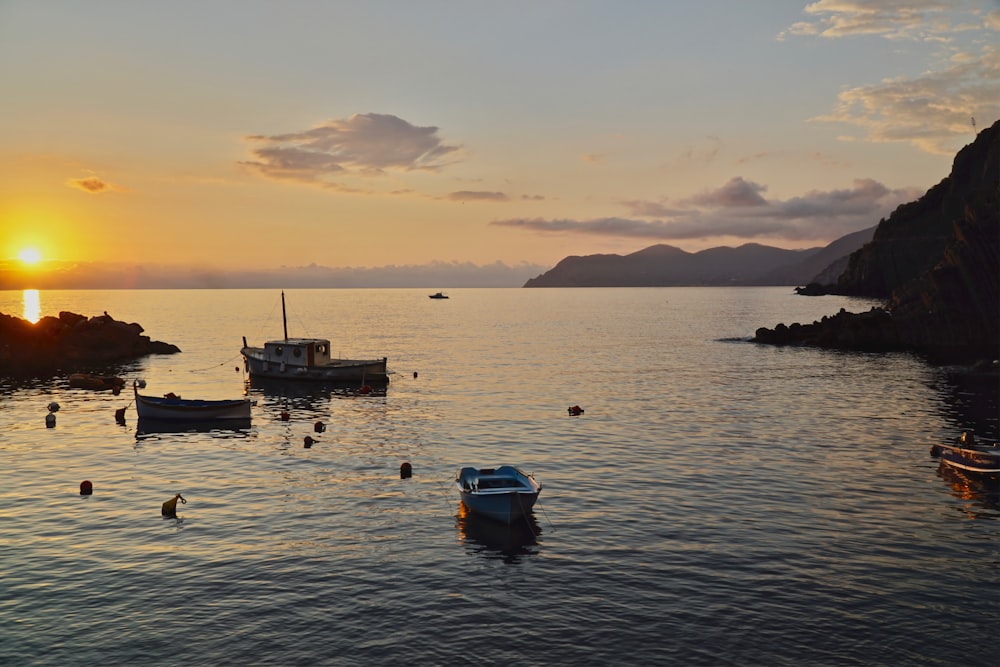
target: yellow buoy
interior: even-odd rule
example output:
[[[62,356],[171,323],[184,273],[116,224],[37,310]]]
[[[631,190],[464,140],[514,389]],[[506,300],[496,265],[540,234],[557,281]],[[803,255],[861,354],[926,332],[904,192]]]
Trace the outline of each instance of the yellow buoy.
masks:
[[[178,492],[175,497],[163,503],[161,513],[165,516],[176,516],[176,504],[179,499],[183,505],[187,502]]]

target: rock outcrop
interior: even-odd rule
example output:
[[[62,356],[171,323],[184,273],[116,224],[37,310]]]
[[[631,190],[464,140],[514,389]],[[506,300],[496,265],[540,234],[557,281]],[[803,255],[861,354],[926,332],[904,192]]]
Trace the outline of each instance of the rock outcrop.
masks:
[[[826,293],[872,297],[887,300],[880,315],[842,313],[812,324],[758,329],[755,341],[780,344],[802,344],[845,349],[891,349],[913,351],[939,362],[964,363],[1000,358],[1000,148],[1000,120],[957,154],[950,175],[916,201],[902,205],[878,225],[872,241],[851,255],[835,285],[809,285],[802,294]]]
[[[152,340],[143,334],[143,328],[138,324],[118,321],[106,314],[90,318],[70,312],[61,312],[58,317],[47,316],[34,323],[0,312],[0,375],[7,376],[61,370],[81,370],[127,361],[151,354],[169,354],[181,352],[175,345]]]

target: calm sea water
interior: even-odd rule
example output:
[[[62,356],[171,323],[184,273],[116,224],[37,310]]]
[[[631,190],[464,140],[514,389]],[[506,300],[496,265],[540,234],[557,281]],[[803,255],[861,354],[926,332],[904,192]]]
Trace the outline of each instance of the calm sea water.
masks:
[[[908,357],[758,346],[747,341],[758,326],[811,321],[840,309],[866,310],[870,304],[836,297],[804,298],[784,288],[668,289],[451,290],[449,301],[429,300],[424,290],[303,290],[287,292],[290,335],[329,337],[340,356],[388,356],[394,376],[385,396],[346,396],[328,391],[250,390],[256,402],[250,431],[138,434],[130,396],[70,389],[63,377],[0,385],[0,664],[6,665],[836,665],[995,665],[1000,618],[1000,500],[995,486],[937,468],[929,446],[966,428],[996,436],[998,379],[964,375]],[[216,398],[241,396],[244,385],[239,346],[281,336],[280,295],[276,290],[42,292],[26,309],[46,315],[65,310],[141,323],[150,337],[179,345],[182,354],[148,357],[118,369],[122,376],[147,380],[147,393]],[[513,463],[533,473],[544,487],[532,521],[509,529],[464,514],[450,480],[459,466]],[[0,312],[25,316],[25,293],[0,291]],[[160,505],[179,491],[188,500],[175,520],[160,517]],[[60,404],[54,429],[43,423],[51,400]],[[114,410],[128,406],[126,426],[115,424]],[[413,479],[398,478],[402,462],[413,464]],[[84,479],[93,481],[92,497],[77,492]],[[579,404],[585,415],[570,418],[565,408]],[[320,441],[304,449],[306,434]]]

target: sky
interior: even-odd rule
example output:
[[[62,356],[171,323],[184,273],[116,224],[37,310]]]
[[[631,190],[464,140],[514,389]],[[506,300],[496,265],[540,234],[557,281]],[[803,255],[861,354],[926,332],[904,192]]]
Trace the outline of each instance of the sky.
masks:
[[[484,272],[531,277],[571,255],[627,254],[661,242],[690,251],[757,242],[785,248],[816,247],[877,223],[901,203],[912,201],[949,174],[954,154],[1000,116],[1000,2],[948,0],[767,0],[627,0],[387,1],[281,0],[122,1],[0,0],[0,268],[118,272],[162,270],[211,274],[293,268],[370,276],[417,269],[438,276]]]

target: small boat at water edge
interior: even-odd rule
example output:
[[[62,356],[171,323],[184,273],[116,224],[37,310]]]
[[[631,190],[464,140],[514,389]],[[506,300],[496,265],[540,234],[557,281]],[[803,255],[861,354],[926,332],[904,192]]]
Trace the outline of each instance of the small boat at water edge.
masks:
[[[428,296],[430,297],[428,298],[435,299],[446,299],[450,298],[442,292],[437,292]]]
[[[142,421],[171,421],[197,423],[216,421],[241,420],[249,422],[251,415],[252,400],[248,398],[215,400],[193,399],[184,399],[171,393],[161,397],[146,396],[138,393],[138,383],[134,382],[133,387],[138,418]]]
[[[125,386],[125,379],[115,376],[105,376],[83,373],[73,373],[68,376],[68,383],[71,388],[79,388],[97,391],[103,391],[110,390],[116,393],[120,392]]]
[[[241,351],[250,379],[259,378],[279,380],[324,382],[333,384],[388,385],[387,358],[375,359],[339,359],[330,357],[330,340],[318,338],[288,338],[284,293],[282,291],[282,311],[284,338],[265,342],[264,347],[250,347],[244,337]]]
[[[464,467],[460,469],[456,477],[456,485],[463,503],[470,511],[508,524],[527,515],[532,509],[542,488],[532,476],[511,465],[503,465],[496,468],[484,468]]]
[[[933,445],[930,452],[932,457],[940,457],[941,463],[972,472],[988,474],[1000,474],[1000,443],[994,442],[978,442],[972,432],[965,432],[952,444]]]

